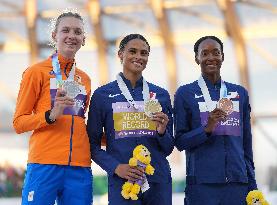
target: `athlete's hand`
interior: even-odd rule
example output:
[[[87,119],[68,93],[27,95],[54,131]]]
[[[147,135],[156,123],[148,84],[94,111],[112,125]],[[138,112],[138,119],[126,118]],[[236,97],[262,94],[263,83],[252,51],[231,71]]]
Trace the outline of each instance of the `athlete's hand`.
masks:
[[[75,103],[73,99],[66,96],[66,91],[59,89],[58,89],[56,94],[54,102],[54,106],[51,111],[50,114],[49,118],[52,120],[56,120],[58,117],[62,115],[65,108],[67,107],[71,107],[75,105]]]
[[[116,174],[120,177],[128,180],[132,182],[134,182],[138,180],[142,179],[144,171],[142,168],[136,167],[132,167],[128,164],[119,164],[115,170],[115,174]]]
[[[216,108],[211,112],[209,113],[208,120],[207,124],[205,128],[205,132],[210,133],[214,130],[216,126],[219,121],[225,121],[227,116],[226,111],[225,113],[222,109]]]
[[[157,112],[156,114],[155,112],[151,120],[155,122],[156,122],[156,129],[159,134],[162,135],[165,133],[167,125],[169,120],[167,115],[165,113],[161,112]]]

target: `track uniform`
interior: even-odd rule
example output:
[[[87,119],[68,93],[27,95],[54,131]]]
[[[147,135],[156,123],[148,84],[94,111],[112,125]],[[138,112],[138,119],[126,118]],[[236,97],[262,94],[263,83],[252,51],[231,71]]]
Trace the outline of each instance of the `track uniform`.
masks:
[[[171,176],[169,163],[166,158],[172,152],[174,145],[174,139],[172,135],[172,109],[169,95],[167,91],[148,82],[150,92],[160,103],[162,107],[162,111],[167,114],[170,119],[164,136],[159,136],[156,131],[155,123],[150,120],[144,113],[143,108],[143,97],[142,93],[143,87],[143,82],[142,78],[136,82],[136,86],[132,89],[130,81],[125,78],[121,72],[121,76],[128,88],[133,98],[139,107],[138,112],[130,105],[122,94],[118,86],[117,81],[114,81],[97,89],[92,96],[88,118],[87,129],[90,140],[91,146],[92,159],[104,169],[108,173],[109,197],[109,205],[128,204],[128,205],[151,204],[170,205],[172,200]],[[121,188],[126,180],[119,177],[113,172],[119,164],[128,164],[129,160],[132,156],[133,149],[140,143],[147,147],[151,154],[151,165],[155,168],[155,172],[153,176],[146,176],[151,188],[142,194],[140,192],[138,201],[125,200],[121,195]],[[106,135],[106,150],[104,151],[100,146],[103,133],[103,127]]]
[[[249,191],[257,188],[254,171],[253,155],[252,148],[252,139],[250,119],[250,110],[249,99],[247,91],[241,86],[225,82],[228,92],[228,97],[232,100],[234,108],[232,113],[228,116],[226,122],[219,122],[214,131],[208,136],[204,129],[207,122],[208,114],[203,95],[197,81],[190,84],[182,86],[176,91],[174,106],[174,114],[176,146],[179,151],[186,150],[186,192],[185,204],[188,205],[215,205],[219,204],[224,205],[234,204],[239,205],[245,204],[245,197]],[[212,100],[215,104],[219,99],[220,93],[221,79],[214,86],[209,80],[204,78]]]
[[[60,204],[90,204],[92,197],[92,178],[90,166],[91,162],[90,154],[89,141],[86,131],[85,119],[84,115],[88,106],[91,89],[91,83],[90,79],[83,71],[76,69],[74,79],[80,86],[80,93],[75,98],[76,105],[71,108],[66,108],[63,115],[56,120],[54,124],[48,124],[45,117],[46,111],[50,110],[53,106],[56,93],[56,79],[53,70],[51,56],[47,59],[30,67],[24,72],[20,86],[13,123],[15,129],[17,133],[33,131],[29,143],[29,150],[27,172],[25,178],[22,196],[22,204],[35,204],[44,205],[54,204],[57,195]],[[67,78],[73,64],[73,60],[69,60],[58,54],[63,80]]]

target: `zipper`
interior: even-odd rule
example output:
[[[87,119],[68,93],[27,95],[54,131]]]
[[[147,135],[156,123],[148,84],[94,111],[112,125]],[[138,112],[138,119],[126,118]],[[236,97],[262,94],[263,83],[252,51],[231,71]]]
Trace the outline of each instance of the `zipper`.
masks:
[[[70,148],[69,157],[68,164],[69,166],[71,162],[72,152],[72,141],[74,129],[74,117],[72,114],[72,122],[71,126],[70,141]]]
[[[214,88],[214,90],[217,91],[219,90],[219,88],[215,83]]]
[[[227,174],[227,156],[226,145],[226,141],[225,136],[223,136],[224,148],[225,160],[224,165],[225,163],[225,182],[228,183],[229,181]]]
[[[68,165],[70,165],[71,161],[72,153],[72,141],[74,129],[74,117],[72,114],[72,121],[71,119],[72,124],[71,124],[70,139],[70,148],[68,161]],[[64,73],[67,78],[68,78],[68,76],[66,72],[67,66],[68,68],[69,63],[68,62],[64,68]]]
[[[223,137],[224,153],[224,162],[225,168],[224,166],[225,178],[225,183],[228,183],[229,181],[227,174],[227,153],[226,142],[226,138],[224,135]],[[221,89],[216,85],[214,85],[214,90],[217,91]],[[219,98],[217,99],[220,99],[220,95],[219,93]]]
[[[64,73],[67,78],[68,78],[68,76],[66,72],[67,66],[68,68],[69,63],[67,63],[64,69]]]

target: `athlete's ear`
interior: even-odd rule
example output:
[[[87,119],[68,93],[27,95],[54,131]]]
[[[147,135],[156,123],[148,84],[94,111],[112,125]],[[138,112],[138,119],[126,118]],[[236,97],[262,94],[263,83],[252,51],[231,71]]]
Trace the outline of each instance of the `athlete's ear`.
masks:
[[[56,32],[52,32],[52,40],[55,42],[57,42],[56,36]]]
[[[85,36],[83,39],[82,46],[86,45],[85,44]]]
[[[198,58],[197,53],[195,56],[195,61],[199,66],[200,62]]]
[[[118,51],[118,56],[122,65],[123,62],[123,50],[122,49]]]

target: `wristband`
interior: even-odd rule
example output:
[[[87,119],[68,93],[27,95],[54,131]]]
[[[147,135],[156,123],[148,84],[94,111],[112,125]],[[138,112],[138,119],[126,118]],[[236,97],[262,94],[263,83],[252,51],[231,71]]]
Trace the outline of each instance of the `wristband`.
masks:
[[[54,120],[50,119],[50,116],[51,110],[49,110],[45,112],[45,119],[48,124],[53,124],[56,120],[57,119]]]

